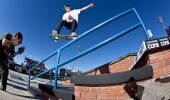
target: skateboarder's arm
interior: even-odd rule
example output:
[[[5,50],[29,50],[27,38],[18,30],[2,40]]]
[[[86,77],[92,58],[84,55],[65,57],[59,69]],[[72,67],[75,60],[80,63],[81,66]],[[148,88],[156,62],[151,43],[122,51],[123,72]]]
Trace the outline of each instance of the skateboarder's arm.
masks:
[[[80,11],[83,11],[89,8],[94,6],[93,2],[92,4],[91,2],[90,4],[80,9]]]

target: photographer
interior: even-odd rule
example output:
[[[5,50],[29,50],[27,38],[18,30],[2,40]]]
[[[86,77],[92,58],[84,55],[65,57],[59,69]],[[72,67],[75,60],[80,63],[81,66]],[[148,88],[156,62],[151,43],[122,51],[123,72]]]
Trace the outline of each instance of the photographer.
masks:
[[[22,43],[23,37],[22,33],[18,32],[16,34],[12,35],[9,33],[4,34],[0,39],[0,67],[1,81],[1,85],[0,89],[4,91],[6,91],[6,88],[8,76],[9,71],[8,68],[8,59],[11,59],[17,55],[22,53],[22,51],[23,53],[25,48],[24,47],[18,48],[18,50],[16,53],[14,49],[16,48],[14,47]]]

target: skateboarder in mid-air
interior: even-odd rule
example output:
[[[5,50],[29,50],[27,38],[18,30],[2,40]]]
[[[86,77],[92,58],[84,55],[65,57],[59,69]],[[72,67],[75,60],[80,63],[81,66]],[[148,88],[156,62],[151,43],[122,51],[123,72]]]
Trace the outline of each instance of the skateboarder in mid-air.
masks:
[[[92,4],[91,2],[90,4],[80,9],[76,9],[72,10],[71,9],[69,5],[65,5],[64,8],[66,12],[63,16],[62,19],[61,23],[59,25],[56,29],[52,31],[52,36],[57,37],[59,36],[61,28],[64,26],[70,30],[70,36],[73,37],[78,35],[75,33],[75,31],[78,25],[78,16],[80,13],[81,12],[89,8],[94,6],[93,2]]]

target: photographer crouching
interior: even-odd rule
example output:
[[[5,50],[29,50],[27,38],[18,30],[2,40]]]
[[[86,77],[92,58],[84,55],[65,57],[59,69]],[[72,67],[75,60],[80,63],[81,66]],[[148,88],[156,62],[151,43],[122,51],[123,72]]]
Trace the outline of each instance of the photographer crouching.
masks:
[[[1,81],[1,85],[0,89],[4,91],[6,91],[7,82],[9,70],[8,69],[8,60],[11,59],[17,55],[22,53],[23,51],[24,53],[25,47],[21,47],[17,49],[19,50],[16,52],[15,51],[15,46],[16,46],[22,43],[23,37],[22,33],[20,32],[18,32],[13,35],[9,34],[11,33],[6,33],[2,36],[0,38],[0,67]]]

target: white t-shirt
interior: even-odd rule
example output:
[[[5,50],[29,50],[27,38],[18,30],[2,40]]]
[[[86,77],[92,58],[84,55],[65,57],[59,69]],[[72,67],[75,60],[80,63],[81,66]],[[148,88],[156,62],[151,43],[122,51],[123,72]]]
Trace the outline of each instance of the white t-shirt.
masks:
[[[78,23],[78,16],[80,13],[80,9],[76,9],[74,10],[69,11],[71,12],[67,12],[64,14],[62,19],[68,22],[72,22],[74,20],[70,17],[73,17]]]

